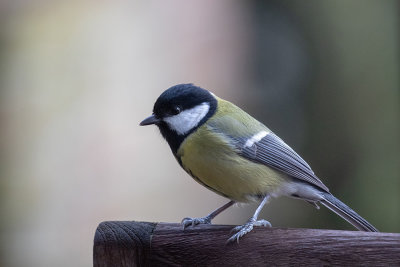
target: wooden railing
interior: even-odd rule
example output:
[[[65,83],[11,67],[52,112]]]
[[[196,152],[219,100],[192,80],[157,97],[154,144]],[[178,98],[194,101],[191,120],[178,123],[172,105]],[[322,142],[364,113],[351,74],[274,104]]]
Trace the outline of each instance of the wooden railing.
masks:
[[[95,267],[112,266],[271,266],[328,266],[332,265],[343,266],[400,266],[400,233],[377,233],[354,231],[325,230],[307,229],[289,229],[256,227],[253,231],[242,238],[239,243],[225,243],[231,234],[232,226],[222,225],[200,225],[183,230],[181,224],[125,221],[109,221],[100,223],[95,233],[93,257]]]

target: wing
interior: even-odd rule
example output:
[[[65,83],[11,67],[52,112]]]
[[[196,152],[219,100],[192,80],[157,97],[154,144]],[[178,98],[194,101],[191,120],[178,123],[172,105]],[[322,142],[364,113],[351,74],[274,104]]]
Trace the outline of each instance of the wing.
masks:
[[[308,164],[291,148],[281,139],[277,136],[264,125],[239,108],[228,102],[220,100],[218,112],[220,116],[215,116],[209,120],[208,125],[209,129],[224,135],[232,141],[232,145],[237,148],[238,153],[242,156],[255,162],[271,167],[300,180],[307,182],[329,193],[328,188],[324,185],[314,173]]]
[[[264,164],[270,167],[278,170],[291,176],[312,184],[322,189],[327,192],[329,192],[328,188],[324,185],[314,173],[308,164],[291,148],[281,139],[272,132],[266,132],[265,136],[258,140],[256,138],[250,142],[247,140],[236,143],[242,154],[242,156],[258,163]]]

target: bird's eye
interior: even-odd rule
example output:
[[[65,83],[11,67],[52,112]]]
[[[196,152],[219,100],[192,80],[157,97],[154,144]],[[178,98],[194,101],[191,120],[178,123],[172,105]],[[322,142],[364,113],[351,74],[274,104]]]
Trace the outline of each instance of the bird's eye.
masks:
[[[180,113],[181,112],[181,108],[178,106],[174,106],[171,111],[172,115],[176,115]]]

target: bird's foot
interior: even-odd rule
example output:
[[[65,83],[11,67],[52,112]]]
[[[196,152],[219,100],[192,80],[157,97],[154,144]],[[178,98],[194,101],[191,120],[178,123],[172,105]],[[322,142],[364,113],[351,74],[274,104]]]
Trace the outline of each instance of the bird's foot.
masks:
[[[247,223],[244,224],[236,227],[232,229],[232,232],[237,232],[227,240],[227,244],[228,243],[235,241],[236,239],[237,243],[239,243],[239,239],[252,230],[254,226],[258,226],[271,227],[271,223],[266,220],[257,220],[253,217],[249,219]]]
[[[200,218],[193,218],[187,217],[182,220],[181,223],[184,229],[189,226],[195,226],[199,224],[211,224],[211,218],[208,216]]]

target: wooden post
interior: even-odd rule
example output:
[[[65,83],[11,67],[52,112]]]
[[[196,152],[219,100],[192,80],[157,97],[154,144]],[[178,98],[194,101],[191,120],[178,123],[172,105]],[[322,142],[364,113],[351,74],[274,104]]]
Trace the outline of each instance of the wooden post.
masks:
[[[302,229],[289,229],[256,227],[253,231],[242,238],[239,243],[226,244],[226,240],[230,237],[232,226],[220,225],[200,225],[183,230],[181,224],[125,221],[110,221],[100,223],[96,231],[94,241],[94,267],[113,266],[206,266],[214,265],[225,266],[269,266],[284,265],[296,266],[300,265],[321,266],[331,265],[350,266],[360,265],[365,266],[400,266],[400,233],[377,233],[353,231]]]

